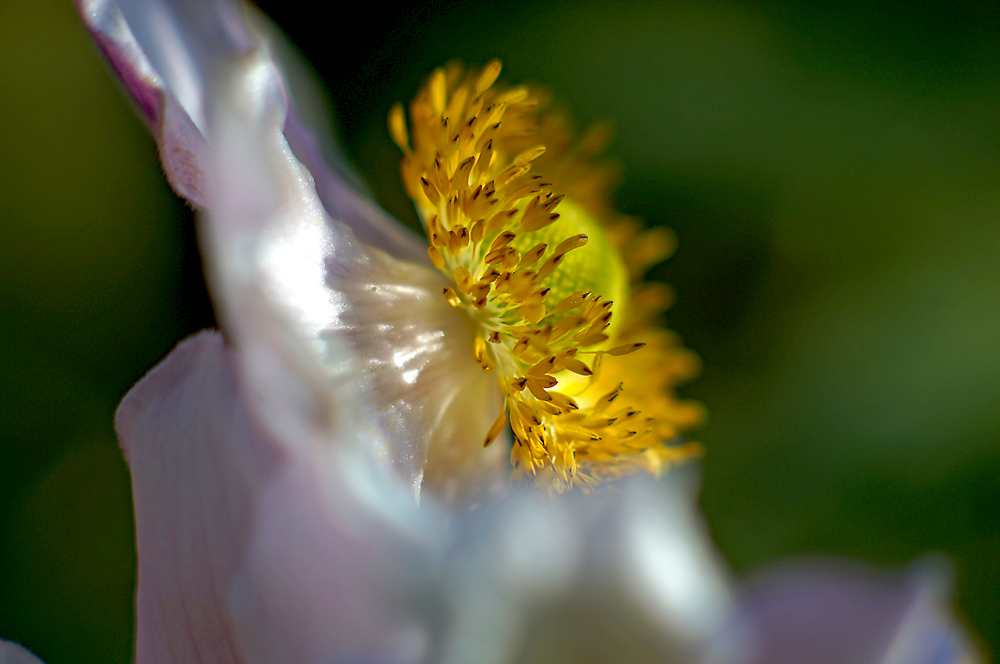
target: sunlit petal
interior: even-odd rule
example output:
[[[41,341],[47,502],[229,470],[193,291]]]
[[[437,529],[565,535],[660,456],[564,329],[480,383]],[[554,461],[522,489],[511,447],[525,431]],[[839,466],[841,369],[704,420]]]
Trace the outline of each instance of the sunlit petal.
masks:
[[[419,495],[427,454],[450,457],[444,463],[467,476],[461,487],[443,482],[438,491],[446,496],[464,492],[468,486],[489,488],[502,462],[499,449],[472,455],[500,408],[499,394],[469,359],[467,325],[441,298],[442,279],[422,261],[401,263],[375,246],[406,256],[418,255],[416,240],[361,195],[327,162],[314,133],[294,114],[287,122],[288,88],[278,65],[247,30],[240,7],[231,2],[80,2],[80,11],[155,133],[167,175],[179,193],[210,213],[203,228],[212,285],[224,328],[239,347],[275,431],[332,441],[363,440],[370,453],[391,465],[414,495]],[[290,149],[285,128],[301,155],[320,176],[321,201],[312,176]],[[346,411],[368,428],[352,428],[353,438],[340,435]]]
[[[255,51],[232,63],[215,84],[221,95],[213,109],[213,145],[218,186],[205,227],[211,280],[223,320],[248,365],[248,376],[259,391],[275,428],[298,440],[317,435],[337,442],[360,441],[378,457],[388,459],[417,495],[429,445],[443,433],[451,445],[478,444],[499,410],[499,396],[468,356],[471,345],[467,324],[441,297],[441,276],[423,265],[402,262],[359,242],[347,228],[329,218],[315,194],[311,177],[291,152],[283,136],[284,109],[279,74],[261,52]],[[457,421],[444,416],[456,406],[469,426],[455,431]],[[499,454],[479,454],[499,466]]]

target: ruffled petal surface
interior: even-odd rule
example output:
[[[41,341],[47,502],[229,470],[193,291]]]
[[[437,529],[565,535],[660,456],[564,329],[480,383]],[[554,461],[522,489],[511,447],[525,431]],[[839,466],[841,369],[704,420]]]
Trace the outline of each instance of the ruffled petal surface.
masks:
[[[354,440],[389,466],[416,497],[420,495],[428,452],[449,466],[449,477],[465,477],[465,482],[436,488],[445,498],[465,493],[468,486],[498,487],[505,461],[499,446],[485,454],[477,447],[502,406],[498,386],[472,359],[468,324],[442,297],[443,278],[426,261],[426,248],[359,193],[327,160],[322,144],[294,109],[289,117],[289,86],[267,45],[251,34],[245,19],[253,16],[256,36],[266,33],[266,24],[232,2],[189,0],[79,0],[80,13],[155,133],[166,173],[177,191],[203,210],[201,231],[210,281],[222,324],[247,366],[247,378],[259,395],[266,420],[275,432],[292,439],[344,444]],[[343,435],[344,411],[357,415],[349,421],[365,423],[364,435]],[[421,254],[422,261],[401,260]]]
[[[469,324],[442,296],[443,279],[434,269],[397,259],[361,243],[346,227],[331,220],[318,200],[310,176],[291,151],[280,129],[285,125],[280,76],[264,52],[256,50],[218,69],[216,105],[212,109],[214,170],[219,185],[205,224],[209,276],[225,326],[247,365],[248,379],[254,384],[275,430],[295,440],[322,438],[342,444],[355,440],[389,463],[415,494],[419,496],[428,449],[436,440],[457,448],[477,447],[501,407],[498,386],[472,361]],[[476,461],[498,470],[504,460],[498,451],[480,451]],[[456,431],[450,413],[460,412],[465,427]]]

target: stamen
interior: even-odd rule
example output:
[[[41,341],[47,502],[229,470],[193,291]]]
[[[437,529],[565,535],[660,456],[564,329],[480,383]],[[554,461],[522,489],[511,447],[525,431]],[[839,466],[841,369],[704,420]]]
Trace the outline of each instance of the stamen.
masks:
[[[495,59],[479,71],[464,72],[456,65],[434,71],[406,114],[400,105],[393,106],[388,121],[391,137],[403,152],[402,177],[428,232],[430,261],[452,281],[442,292],[451,306],[467,311],[474,323],[473,360],[496,374],[504,397],[504,406],[482,441],[488,447],[508,423],[515,439],[511,453],[512,475],[555,493],[574,487],[585,490],[636,471],[655,472],[697,454],[695,447],[674,444],[678,434],[699,422],[700,407],[676,399],[672,391],[679,377],[692,374],[698,363],[668,335],[648,324],[668,299],[669,289],[641,286],[639,273],[673,250],[673,235],[665,228],[638,233],[634,221],[617,215],[603,202],[611,178],[602,164],[577,161],[597,155],[606,132],[599,130],[575,149],[561,122],[540,104],[538,92],[530,87],[506,88],[497,83],[502,66]],[[632,361],[635,352],[646,347],[639,361]],[[629,292],[635,293],[636,308],[632,309]]]

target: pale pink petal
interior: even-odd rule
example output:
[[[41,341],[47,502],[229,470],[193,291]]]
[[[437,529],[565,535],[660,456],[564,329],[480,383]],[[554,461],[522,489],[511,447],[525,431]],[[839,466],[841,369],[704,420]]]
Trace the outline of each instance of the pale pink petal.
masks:
[[[417,511],[403,496],[398,496],[398,513],[386,515],[359,500],[350,478],[317,472],[316,468],[302,463],[290,464],[258,497],[252,540],[243,558],[241,573],[235,579],[230,599],[252,662],[320,662],[361,661],[403,663],[426,662],[433,637],[433,608],[421,606],[416,597],[429,597],[428,574],[435,567],[429,553],[442,545],[432,541],[433,533],[444,534],[441,524],[428,514]],[[384,504],[391,496],[381,495],[377,501]]]
[[[616,491],[557,501],[522,492],[498,505],[463,514],[444,514],[428,505],[419,508],[363,454],[352,454],[352,446],[311,446],[271,435],[259,422],[255,393],[245,391],[242,365],[217,334],[202,334],[183,343],[128,394],[117,415],[117,427],[133,476],[139,555],[137,664],[168,662],[513,662],[552,627],[562,652],[580,654],[579,633],[613,642],[637,628],[646,648],[691,659],[727,608],[728,594],[721,570],[692,507],[691,486],[680,473],[659,484],[649,481],[626,482]]]
[[[171,185],[178,193],[196,206],[204,207],[212,185],[206,170],[209,152],[203,131],[198,65],[179,33],[179,27],[163,3],[153,0],[140,7],[137,3],[109,0],[75,0],[81,17],[148,125],[158,145],[162,166]],[[156,35],[155,43],[140,43],[138,36]],[[153,60],[158,57],[161,67],[157,67]]]
[[[256,10],[229,0],[75,0],[84,22],[150,128],[159,148],[162,166],[173,189],[200,209],[208,206],[212,178],[206,167],[212,150],[207,141],[206,108],[212,94],[205,77],[220,62],[266,43],[284,60],[278,65],[289,72],[288,122],[285,131],[296,154],[316,178],[319,194],[330,215],[350,227],[362,241],[402,258],[426,262],[426,243],[375,206],[367,197],[358,194],[345,163],[322,127],[311,127],[302,117],[320,117],[308,106],[323,95],[307,64],[298,61],[298,54],[282,34]]]
[[[428,448],[436,442],[459,449],[477,448],[476,463],[499,477],[504,460],[501,446],[483,453],[480,442],[502,405],[494,376],[484,374],[472,357],[469,322],[442,297],[443,277],[433,268],[398,260],[357,240],[348,228],[330,219],[318,199],[309,174],[292,153],[282,132],[285,117],[280,76],[264,52],[256,51],[219,68],[211,123],[217,187],[205,228],[209,275],[223,322],[247,367],[247,374],[274,429],[295,440],[334,441],[339,445],[360,444],[375,458],[384,459],[415,495],[419,495]]]
[[[20,645],[4,640],[0,640],[0,664],[43,664],[42,661]]]
[[[399,495],[392,514],[359,500],[357,486],[371,470],[367,459],[327,459],[270,435],[254,413],[253,398],[243,388],[239,363],[218,334],[203,333],[181,344],[128,394],[117,413],[116,426],[132,474],[139,559],[137,664],[180,662],[294,662],[339,661],[338,657],[364,653],[388,662],[415,661],[412,634],[419,628],[399,597],[412,585],[401,574],[422,559],[438,524]],[[392,484],[386,486],[380,501],[393,499]]]
[[[177,662],[246,662],[234,636],[234,627],[227,604],[228,589],[250,537],[256,492],[288,460],[285,452],[248,413],[236,375],[236,362],[217,334],[204,333],[182,343],[125,397],[116,415],[116,428],[132,474],[139,562],[137,636],[137,663],[142,664]]]
[[[967,635],[951,615],[948,576],[940,565],[919,565],[908,573],[890,573],[843,561],[804,561],[796,564],[786,563],[759,578],[744,591],[730,637],[730,648],[739,643],[742,657],[725,660],[745,664],[795,664],[801,662],[820,664],[969,664],[980,661]]]
[[[356,442],[390,466],[415,497],[420,495],[428,449],[460,450],[454,465],[469,478],[468,485],[497,487],[505,463],[500,445],[484,453],[477,447],[501,407],[499,389],[472,359],[468,324],[442,297],[443,278],[428,264],[424,246],[356,190],[326,159],[327,152],[296,111],[288,117],[290,87],[260,36],[277,48],[282,42],[260,17],[226,0],[78,0],[80,13],[155,133],[166,173],[177,191],[208,212],[203,223],[207,269],[223,327],[237,348],[271,429],[301,441]],[[366,426],[363,436],[343,434],[344,411]],[[375,247],[419,261],[403,262]],[[442,494],[461,492],[465,487],[441,487]],[[249,16],[254,24],[253,34],[244,20]],[[312,176],[319,176],[320,199]]]

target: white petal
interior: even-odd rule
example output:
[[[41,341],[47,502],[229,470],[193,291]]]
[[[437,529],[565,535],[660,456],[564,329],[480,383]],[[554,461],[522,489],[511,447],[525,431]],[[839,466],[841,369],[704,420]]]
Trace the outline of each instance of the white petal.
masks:
[[[451,476],[466,475],[467,483],[490,487],[501,476],[502,445],[485,453],[477,447],[500,408],[499,390],[472,360],[467,322],[446,304],[440,292],[444,281],[428,264],[424,246],[356,190],[329,162],[314,133],[295,112],[288,117],[288,87],[269,51],[250,33],[238,4],[221,0],[78,0],[82,16],[154,130],[167,176],[179,193],[210,213],[206,227],[206,262],[225,329],[241,349],[273,430],[300,440],[354,441],[390,464],[416,497],[420,492],[428,449],[433,445],[456,457]],[[291,150],[286,135],[319,179],[321,199],[311,174]],[[401,256],[421,260],[401,263],[356,237]],[[275,34],[253,14],[259,33],[276,43]],[[442,493],[456,493],[464,487],[444,486]]]
[[[236,363],[218,335],[202,334],[181,344],[125,397],[116,416],[116,428],[132,474],[139,564],[137,599],[137,663],[144,664],[186,661],[245,662],[234,636],[234,626],[226,604],[228,588],[249,537],[255,489],[266,481],[272,465],[284,457],[281,447],[247,414],[236,376]]]
[[[76,0],[81,16],[154,134],[167,178],[178,193],[199,208],[208,207],[212,181],[207,165],[211,158],[206,113],[214,92],[207,83],[216,66],[266,42],[286,60],[276,64],[290,73],[290,97],[281,101],[290,107],[285,132],[296,155],[314,175],[321,199],[331,215],[352,229],[362,241],[402,258],[426,262],[426,242],[390,218],[357,189],[357,181],[323,126],[312,126],[304,118],[317,122],[327,122],[313,107],[321,93],[307,64],[298,61],[298,54],[277,29],[255,9],[231,0]]]
[[[459,404],[469,426],[458,433],[454,444],[478,446],[501,406],[496,383],[472,359],[468,322],[442,297],[443,278],[432,268],[399,261],[359,242],[347,228],[329,218],[317,197],[309,174],[292,154],[283,136],[284,110],[280,77],[265,53],[254,50],[221,71],[214,87],[220,93],[211,118],[216,190],[205,225],[209,274],[224,323],[248,366],[248,375],[275,430],[295,440],[335,440],[340,445],[357,444],[390,463],[417,496],[429,442],[454,424],[444,415]],[[479,453],[499,467],[500,452]]]

